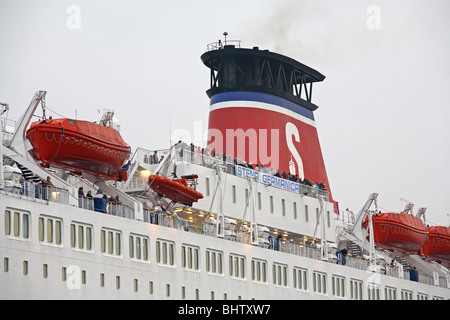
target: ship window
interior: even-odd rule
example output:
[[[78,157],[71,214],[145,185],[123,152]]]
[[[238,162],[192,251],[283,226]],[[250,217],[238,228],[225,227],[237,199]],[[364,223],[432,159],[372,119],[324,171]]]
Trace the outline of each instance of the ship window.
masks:
[[[282,212],[282,216],[285,216],[286,212],[285,211],[285,199],[283,199],[281,200]]]
[[[428,300],[428,295],[423,293],[417,293],[417,300]]]
[[[329,229],[330,226],[330,211],[327,211],[327,225]]]
[[[252,280],[255,282],[266,283],[267,281],[267,262],[263,260],[257,259],[252,259],[251,262],[251,272]]]
[[[372,283],[368,283],[367,290],[368,296],[368,300],[380,300],[380,286],[377,284]]]
[[[105,277],[104,273],[100,273],[100,287],[104,287],[105,281]]]
[[[48,264],[43,264],[43,278],[48,278]]]
[[[206,196],[208,196],[210,195],[209,181],[209,178],[205,178],[205,184],[206,192],[205,190]]]
[[[397,297],[396,296],[397,290],[395,288],[386,286],[385,289],[385,300],[396,300]]]
[[[262,192],[258,192],[258,210],[261,210],[262,208],[261,193]]]
[[[41,215],[38,220],[39,228],[39,240],[42,244],[46,244],[61,246],[62,244],[62,220],[58,218]]]
[[[199,248],[197,247],[192,246],[183,244],[181,248],[181,254],[182,266],[184,269],[191,270],[195,270],[195,271],[199,270]]]
[[[215,274],[223,274],[223,253],[220,251],[213,250],[211,249],[207,249],[205,254],[206,270],[207,272]]]
[[[270,196],[270,213],[273,213],[274,212],[273,201],[273,196]]]
[[[29,213],[19,211],[5,210],[5,233],[8,237],[13,238],[24,240],[30,238]]]
[[[350,299],[357,300],[362,300],[362,281],[353,279],[351,279],[350,282]]]
[[[11,212],[8,210],[6,210],[5,213],[5,219],[4,223],[5,229],[5,234],[9,236],[11,233]]]
[[[307,269],[293,267],[293,278],[294,288],[297,289],[305,291],[307,290]]]
[[[134,260],[141,261],[148,261],[148,245],[149,241],[148,237],[135,234],[130,234],[129,239],[129,250],[130,258]]]
[[[412,291],[406,290],[401,290],[401,299],[404,300],[412,300],[413,295]]]
[[[174,243],[171,241],[162,240],[158,239],[156,242],[156,253],[157,263],[161,265],[169,266],[173,266],[175,265],[174,258]]]
[[[92,226],[76,222],[72,222],[70,227],[71,235],[70,234],[72,248],[79,251],[92,252]]]
[[[316,293],[322,294],[326,294],[326,275],[327,274],[315,271],[313,273],[313,280],[312,278],[313,284],[313,291]]]
[[[280,286],[287,287],[287,265],[280,264],[276,263],[273,264],[272,272],[273,284],[276,285]]]
[[[332,295],[336,297],[345,297],[345,278],[340,276],[334,275],[333,275],[331,279]]]
[[[297,219],[297,203],[295,202],[293,202],[293,207],[294,219]]]
[[[234,185],[232,185],[232,202],[235,203],[236,203],[236,186]]]
[[[121,232],[116,230],[109,229],[103,228],[100,235],[101,237],[101,252],[104,254],[114,256],[121,256],[121,238],[122,240]]]
[[[245,279],[245,257],[240,255],[230,254],[229,259],[229,272],[231,277],[236,278]]]
[[[305,222],[308,222],[309,219],[308,214],[308,205],[305,205]]]

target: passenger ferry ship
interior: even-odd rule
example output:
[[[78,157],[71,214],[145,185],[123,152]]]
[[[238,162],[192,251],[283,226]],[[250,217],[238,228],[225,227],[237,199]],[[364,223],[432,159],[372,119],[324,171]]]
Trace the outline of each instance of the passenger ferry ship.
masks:
[[[312,85],[326,78],[317,71],[293,59],[266,50],[240,48],[240,42],[212,43],[201,58],[210,71],[210,87],[207,93],[211,99],[208,148],[200,148],[181,141],[166,150],[136,149],[123,167],[109,170],[106,176],[89,167],[91,157],[105,161],[105,167],[117,159],[111,147],[97,144],[95,131],[83,138],[67,128],[77,126],[77,120],[65,119],[40,138],[54,143],[45,163],[27,137],[31,119],[40,103],[45,111],[45,91],[37,91],[21,119],[13,127],[5,117],[8,105],[2,104],[2,147],[3,169],[0,176],[0,299],[175,299],[179,300],[300,299],[383,300],[450,299],[448,227],[434,226],[433,248],[439,245],[439,256],[433,257],[422,250],[428,240],[428,231],[417,226],[424,217],[425,208],[413,216],[411,203],[402,213],[380,213],[376,205],[378,195],[374,193],[362,200],[360,213],[340,212],[338,204],[332,197],[318,139],[313,112],[317,107],[312,101]],[[100,122],[103,127],[114,126],[115,118],[110,114]],[[188,202],[181,202],[179,192],[193,195]],[[70,144],[76,145],[78,152],[60,151],[69,149]],[[158,189],[150,175],[160,177]],[[45,118],[32,126],[51,122]]]

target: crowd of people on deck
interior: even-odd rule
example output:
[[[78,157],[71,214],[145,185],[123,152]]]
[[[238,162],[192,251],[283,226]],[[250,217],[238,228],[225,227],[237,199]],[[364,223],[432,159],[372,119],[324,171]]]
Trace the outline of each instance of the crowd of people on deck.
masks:
[[[286,173],[284,170],[281,174],[279,170],[268,167],[266,167],[262,164],[256,164],[254,165],[250,162],[245,162],[238,158],[233,158],[225,153],[221,154],[215,150],[210,151],[208,148],[201,148],[191,143],[188,145],[180,140],[175,146],[177,149],[179,160],[183,160],[184,152],[185,151],[190,151],[190,155],[188,161],[194,162],[195,156],[200,156],[202,165],[205,165],[205,157],[216,158],[214,159],[222,160],[224,164],[233,164],[242,166],[254,170],[273,175],[274,176],[279,177],[308,186],[327,191],[326,186],[323,182],[314,182],[306,178],[303,179],[296,174]],[[156,157],[157,161],[156,150],[154,154],[148,158]]]

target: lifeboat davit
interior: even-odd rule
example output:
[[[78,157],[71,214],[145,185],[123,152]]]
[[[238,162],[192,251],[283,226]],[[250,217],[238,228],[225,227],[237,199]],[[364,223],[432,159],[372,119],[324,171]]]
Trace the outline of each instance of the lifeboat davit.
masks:
[[[444,261],[450,263],[450,228],[442,226],[435,226],[431,227],[428,227],[428,240],[424,244],[422,248],[425,256],[432,258],[439,261]]]
[[[417,253],[427,239],[428,233],[427,228],[421,219],[410,214],[404,213],[394,213],[377,213],[372,216],[372,220],[374,231],[374,239],[376,244],[387,249],[396,250],[400,250],[409,253]],[[362,225],[366,230],[368,227],[368,218],[366,217]]]
[[[131,151],[130,147],[124,141],[118,131],[109,126],[105,126],[91,122],[64,118],[60,119],[48,119],[32,123],[26,133],[26,137],[31,143],[33,147],[33,157],[45,166],[51,165],[77,172],[83,172],[92,174],[107,179],[116,179],[122,166],[126,160]]]
[[[195,202],[203,198],[203,194],[197,191],[190,187],[187,182],[186,177],[182,177],[179,179],[172,179],[156,175],[150,175],[148,182],[150,187],[154,190],[160,195],[166,198],[170,199],[174,202],[190,206]],[[196,179],[198,176],[189,176]]]

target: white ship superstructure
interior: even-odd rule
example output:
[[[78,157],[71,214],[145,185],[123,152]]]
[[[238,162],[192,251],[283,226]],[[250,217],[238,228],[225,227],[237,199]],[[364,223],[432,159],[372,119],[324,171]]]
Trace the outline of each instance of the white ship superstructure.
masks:
[[[165,150],[136,149],[126,167],[127,181],[104,181],[91,174],[75,174],[67,169],[41,167],[29,153],[31,147],[24,134],[32,115],[46,93],[41,91],[36,93],[24,117],[18,121],[14,134],[2,121],[3,146],[1,153],[4,164],[0,182],[0,299],[181,299],[192,300],[283,299],[413,300],[450,298],[450,278],[446,265],[416,254],[399,254],[382,248],[367,240],[371,233],[360,226],[365,217],[371,219],[378,194],[368,195],[368,199],[362,199],[360,213],[341,212],[337,214],[327,188],[319,188],[277,176],[273,169],[250,167],[231,158],[212,156],[198,148],[179,143]],[[197,176],[196,182],[192,187],[203,194],[203,198],[189,206],[172,203],[169,199],[157,195],[149,186],[149,173],[170,177]],[[103,201],[103,194],[120,199],[120,203]],[[51,177],[53,186],[35,182]],[[81,186],[85,195],[78,195]],[[93,198],[85,196],[89,190]]]

